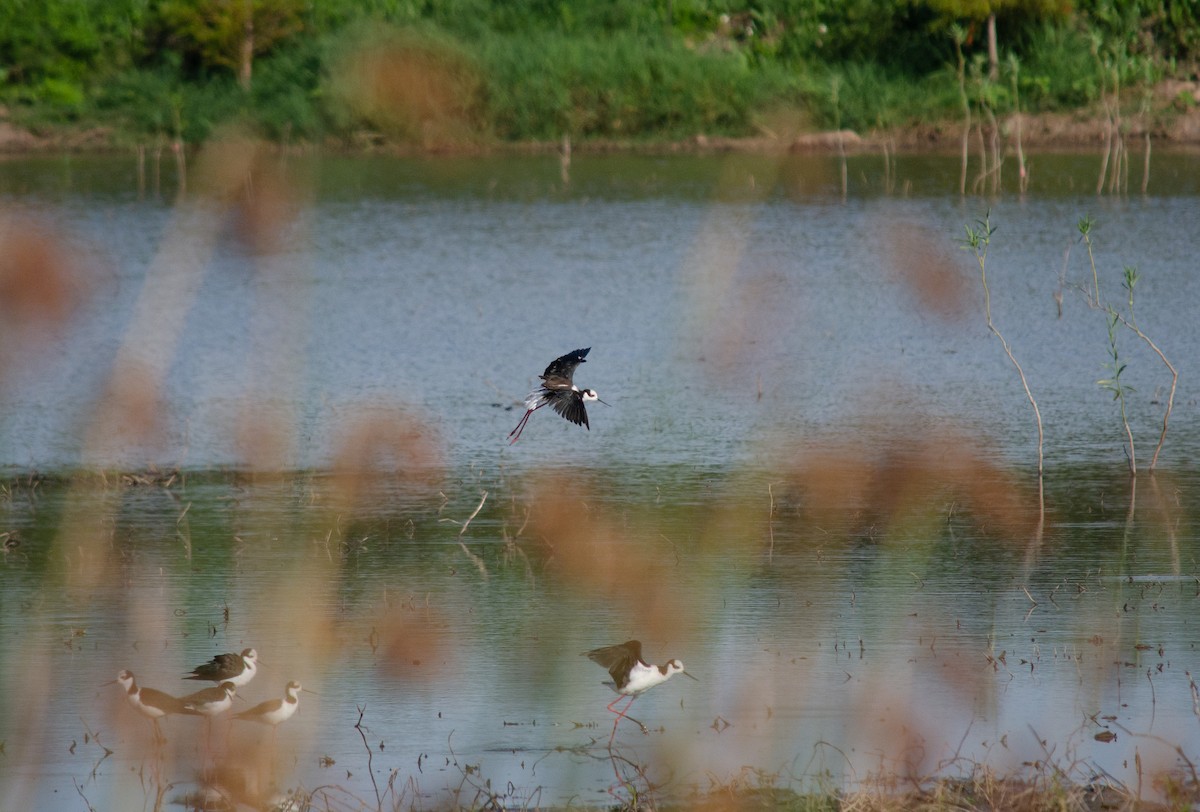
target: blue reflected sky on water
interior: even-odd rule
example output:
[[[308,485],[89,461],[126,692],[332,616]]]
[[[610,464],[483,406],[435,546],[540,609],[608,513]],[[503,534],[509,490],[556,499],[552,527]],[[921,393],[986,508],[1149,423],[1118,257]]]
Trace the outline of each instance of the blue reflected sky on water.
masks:
[[[457,530],[438,515],[466,516],[473,507],[466,487],[444,508],[436,495],[396,504],[328,539],[319,485],[198,482],[174,490],[192,516],[183,532],[176,525],[181,502],[156,487],[127,490],[115,541],[118,561],[110,577],[88,586],[68,573],[74,558],[38,577],[39,534],[6,560],[0,631],[8,642],[3,679],[9,691],[39,691],[22,665],[39,664],[53,689],[36,737],[25,741],[9,726],[5,736],[11,787],[47,802],[80,779],[92,803],[142,798],[128,772],[155,763],[147,727],[105,682],[128,667],[147,685],[181,694],[194,686],[178,676],[216,652],[256,645],[265,666],[244,693],[250,704],[272,696],[287,679],[299,679],[320,696],[302,695],[300,712],[280,730],[275,775],[284,787],[334,784],[371,799],[361,738],[353,726],[362,708],[379,781],[394,771],[429,803],[452,801],[468,765],[510,800],[539,789],[544,799],[603,801],[612,779],[603,672],[578,653],[637,635],[652,658],[680,657],[701,681],[673,680],[636,701],[634,714],[653,728],[650,737],[622,726],[615,752],[640,763],[672,794],[703,788],[751,769],[800,785],[826,773],[839,785],[855,786],[881,772],[924,776],[946,768],[953,755],[1007,771],[1039,758],[1128,781],[1134,751],[1151,773],[1177,764],[1169,743],[1197,751],[1190,678],[1199,666],[1195,640],[1194,532],[1174,533],[1183,555],[1173,552],[1147,487],[1132,523],[1117,500],[1121,477],[1081,479],[1078,507],[1051,524],[1038,552],[942,511],[849,535],[839,527],[813,528],[795,511],[781,509],[768,540],[761,525],[722,532],[762,508],[762,479],[724,486],[717,506],[711,476],[660,472],[664,489],[693,507],[658,518],[640,480],[598,479],[597,501],[579,514],[620,561],[640,562],[653,573],[652,617],[637,616],[647,582],[636,576],[609,589],[572,570],[551,539],[532,531],[507,548],[518,524],[505,504],[481,512],[463,538],[488,571],[485,578],[458,544]],[[172,718],[163,724],[171,741],[165,776],[186,790],[201,759],[202,722]],[[233,750],[264,742],[260,730],[236,724],[228,735]],[[98,751],[82,745],[89,730],[116,753],[89,779]],[[47,485],[38,510],[53,515],[65,494]],[[494,498],[525,498],[516,486],[484,482]],[[11,509],[9,525],[35,532],[30,510]],[[1178,498],[1190,504],[1200,482],[1175,479]],[[610,536],[604,526],[625,521],[627,532]],[[1106,729],[1118,734],[1111,744],[1092,738]]]
[[[813,432],[903,407],[937,419],[964,422],[996,442],[1013,461],[1028,462],[1034,436],[1030,411],[1010,366],[984,323],[973,257],[958,249],[964,226],[990,211],[996,231],[989,261],[994,318],[1022,362],[1045,415],[1048,460],[1112,459],[1114,409],[1096,384],[1108,355],[1105,321],[1075,288],[1092,277],[1075,223],[1090,213],[1103,289],[1119,303],[1121,267],[1133,263],[1143,274],[1136,295],[1140,322],[1179,368],[1181,385],[1168,461],[1194,458],[1197,338],[1188,305],[1198,297],[1194,255],[1180,228],[1200,218],[1194,194],[1112,200],[1084,194],[995,199],[865,194],[843,203],[814,181],[806,194],[787,194],[789,173],[776,168],[776,192],[752,195],[741,188],[751,171],[769,172],[770,162],[713,176],[718,160],[661,159],[686,192],[639,191],[620,158],[577,160],[580,187],[554,191],[555,165],[543,158],[484,163],[473,184],[459,168],[442,189],[442,174],[413,171],[412,162],[338,159],[316,177],[312,202],[291,225],[283,252],[253,263],[218,222],[217,244],[196,246],[203,278],[172,337],[164,440],[154,448],[99,448],[92,462],[137,466],[148,461],[194,468],[244,464],[246,454],[228,428],[256,412],[287,426],[287,465],[300,468],[327,464],[340,429],[358,409],[389,402],[416,408],[445,436],[455,461],[488,460],[537,465],[572,435],[573,428],[544,420],[514,449],[502,442],[520,415],[513,409],[551,358],[577,346],[595,347],[579,377],[614,406],[592,408],[603,442],[572,442],[580,464],[738,461],[764,431]],[[171,208],[130,198],[127,184],[116,201],[97,192],[58,196],[35,205],[86,248],[90,295],[60,344],[35,348],[9,373],[0,428],[2,464],[43,469],[80,463],[84,430],[122,343],[151,353],[159,336],[128,334],[142,280],[173,225]],[[965,285],[961,312],[946,319],[923,305],[895,267],[898,235],[917,233],[932,254],[948,256]],[[1126,335],[1127,382],[1138,390],[1131,416],[1140,436],[1154,432],[1168,376],[1150,352]],[[1064,316],[1058,319],[1053,295],[1064,287]],[[622,183],[600,181],[606,164]],[[542,194],[524,191],[540,176]]]
[[[392,772],[424,800],[471,799],[475,780],[551,802],[603,802],[613,778],[604,673],[578,652],[640,636],[651,658],[680,657],[702,682],[675,680],[636,701],[633,713],[657,730],[649,737],[623,726],[617,750],[678,793],[752,770],[798,782],[825,773],[850,786],[880,771],[927,776],[955,755],[1010,770],[1037,758],[1105,770],[1128,782],[1134,750],[1156,770],[1175,764],[1166,742],[1198,751],[1189,674],[1195,674],[1194,494],[1196,345],[1194,256],[1179,229],[1198,220],[1196,190],[1114,201],[1071,190],[1022,199],[960,200],[921,186],[957,176],[954,161],[914,161],[909,197],[868,189],[841,203],[828,164],[581,157],[570,189],[555,188],[558,166],[541,158],[432,163],[343,159],[313,168],[313,200],[291,226],[286,250],[255,265],[223,230],[184,318],[166,379],[164,438],[149,449],[100,443],[84,457],[83,434],[121,343],[155,339],[126,333],[145,276],[172,227],[173,211],[86,164],[48,176],[6,165],[6,195],[20,197],[87,247],[91,294],[60,340],[5,368],[0,464],[17,471],[94,466],[242,469],[247,414],[284,429],[279,468],[326,467],[354,421],[400,404],[436,437],[443,464],[436,479],[395,482],[342,518],[320,477],[264,477],[50,493],[15,486],[5,504],[7,526],[24,532],[27,546],[5,557],[0,630],[7,641],[0,679],[11,697],[39,684],[22,667],[37,662],[49,676],[54,705],[27,704],[39,736],[18,742],[19,721],[4,732],[12,798],[52,802],[84,780],[90,801],[142,802],[128,775],[150,762],[147,727],[100,685],[128,667],[148,686],[184,693],[178,675],[217,652],[255,645],[267,665],[245,693],[252,703],[276,695],[292,677],[318,691],[280,731],[277,777],[283,786],[335,784],[372,799],[356,717],[361,706],[380,783]],[[917,496],[929,509],[888,522],[849,506],[844,524],[818,526],[804,494],[788,490],[786,468],[813,443],[891,435],[906,442],[951,426],[1027,485],[1035,437],[1027,401],[980,315],[971,259],[953,242],[989,206],[998,229],[989,263],[994,317],[1024,365],[1043,412],[1054,487],[1041,548],[976,523],[941,489]],[[1121,265],[1137,263],[1139,322],[1160,341],[1181,372],[1161,494],[1141,485],[1131,524],[1115,406],[1097,386],[1107,340],[1103,320],[1070,285],[1090,277],[1074,222],[1091,211],[1105,291],[1116,296]],[[521,536],[526,507],[537,513],[545,468],[585,482],[569,506],[610,555],[591,564],[641,566],[655,579],[592,585],[542,525]],[[553,355],[589,344],[594,349],[577,376],[613,405],[593,407],[590,433],[539,412],[517,446],[504,445],[520,400]],[[949,257],[968,284],[967,311],[950,319],[927,310],[893,266],[898,234],[912,232]],[[1164,375],[1153,357],[1127,339],[1133,422],[1142,461],[1157,435]],[[196,720],[171,718],[168,780],[187,787],[198,759]],[[72,514],[101,517],[104,578],[70,542]],[[458,527],[486,490],[490,500],[463,538],[488,575],[459,547]],[[91,729],[115,752],[92,779]],[[1053,303],[1068,246],[1063,319]],[[257,742],[261,731],[233,728],[234,748]]]

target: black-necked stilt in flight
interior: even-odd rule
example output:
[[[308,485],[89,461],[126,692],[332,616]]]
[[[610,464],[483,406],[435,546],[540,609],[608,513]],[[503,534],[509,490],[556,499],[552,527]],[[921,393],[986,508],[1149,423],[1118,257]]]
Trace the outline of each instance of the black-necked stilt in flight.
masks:
[[[646,726],[638,720],[627,716],[627,711],[638,696],[650,689],[668,680],[676,674],[683,674],[694,680],[694,676],[686,672],[681,661],[673,658],[662,665],[650,665],[642,659],[641,643],[634,639],[621,644],[599,648],[586,652],[586,656],[608,670],[614,681],[604,683],[617,693],[618,697],[606,708],[617,715],[609,745],[611,746],[619,722],[623,717],[638,723],[644,733],[648,732]],[[628,695],[629,701],[622,710],[616,710],[613,706]]]
[[[212,681],[217,683],[230,682],[236,687],[244,686],[256,675],[258,654],[253,648],[246,648],[239,654],[230,653],[220,654],[212,658],[209,662],[196,667],[190,674],[183,679]]]
[[[294,681],[289,681],[285,689],[285,697],[268,700],[261,703],[248,710],[235,714],[234,719],[257,722],[273,726],[277,726],[291,717],[296,711],[298,707],[298,694],[302,689],[301,683]]]
[[[573,351],[552,361],[541,376],[542,385],[527,396],[524,402],[527,410],[515,429],[509,434],[510,444],[518,440],[530,416],[537,410],[547,405],[552,405],[555,411],[567,420],[590,430],[585,403],[595,401],[604,403],[593,389],[580,390],[573,384],[573,374],[578,365],[584,362],[591,347]]]
[[[212,718],[230,709],[236,690],[236,685],[231,681],[225,681],[218,686],[202,690],[180,698],[186,710],[201,715]]]
[[[122,670],[114,681],[120,683],[130,704],[141,714],[152,721],[156,740],[161,741],[165,740],[158,723],[158,719],[171,714],[190,714],[195,713],[185,707],[185,703],[180,699],[155,689],[138,686],[133,673],[127,670]]]

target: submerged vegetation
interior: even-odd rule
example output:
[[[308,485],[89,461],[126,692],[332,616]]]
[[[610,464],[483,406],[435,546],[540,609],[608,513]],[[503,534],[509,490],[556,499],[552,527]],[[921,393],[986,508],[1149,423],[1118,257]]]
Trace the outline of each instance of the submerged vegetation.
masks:
[[[985,121],[1016,113],[1103,107],[1113,145],[1131,116],[1147,125],[1196,104],[1189,92],[1151,104],[1151,89],[1165,79],[1191,80],[1200,56],[1200,11],[1190,3],[1042,0],[848,0],[702,0],[511,2],[504,0],[427,0],[423,2],[263,0],[50,0],[0,4],[0,99],[11,122],[45,133],[99,129],[105,143],[203,142],[220,124],[236,120],[279,142],[373,143],[379,139],[428,147],[557,139],[674,139],[702,135],[780,135],[835,126],[864,131],[958,118],[972,110]],[[1123,157],[1114,151],[1114,173]]]

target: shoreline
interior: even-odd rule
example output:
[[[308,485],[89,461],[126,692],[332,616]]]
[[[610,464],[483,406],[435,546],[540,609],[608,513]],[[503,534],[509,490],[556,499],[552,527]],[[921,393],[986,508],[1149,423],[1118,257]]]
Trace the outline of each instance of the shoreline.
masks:
[[[1129,150],[1140,153],[1148,141],[1152,148],[1200,148],[1200,83],[1179,84],[1155,93],[1160,102],[1150,114],[1113,119],[1102,109],[1009,115],[982,129],[973,121],[968,142],[969,151],[976,155],[986,141],[990,151],[994,138],[1005,153],[1019,149],[1041,151],[1106,149],[1119,132]],[[799,131],[782,135],[772,132],[750,136],[712,136],[700,133],[683,139],[591,139],[566,143],[567,152],[586,154],[624,153],[657,154],[787,153],[852,154],[889,152],[893,154],[958,154],[962,149],[963,136],[962,121],[950,119],[863,133],[852,131]],[[330,137],[318,142],[269,142],[274,149],[289,154],[389,154],[403,157],[500,154],[564,154],[562,141],[444,141],[420,144],[390,140],[383,134],[363,131],[342,138]],[[137,151],[126,135],[108,127],[64,128],[40,134],[12,123],[5,108],[0,107],[0,157],[48,154],[111,154]],[[173,143],[161,135],[142,146],[171,150]],[[1183,93],[1193,99],[1180,110]],[[187,144],[189,153],[205,145]]]

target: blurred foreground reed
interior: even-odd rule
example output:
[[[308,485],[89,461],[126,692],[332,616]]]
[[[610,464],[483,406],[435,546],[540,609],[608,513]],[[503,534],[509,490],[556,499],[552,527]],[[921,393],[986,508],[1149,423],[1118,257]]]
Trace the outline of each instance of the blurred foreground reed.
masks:
[[[1185,640],[1194,597],[1194,476],[1161,474],[1142,487],[1102,467],[1059,470],[1043,509],[1027,469],[1005,464],[971,416],[928,415],[912,388],[867,382],[841,427],[811,433],[779,428],[754,435],[747,465],[719,466],[516,464],[496,452],[462,463],[436,414],[400,398],[364,396],[311,436],[300,430],[308,383],[304,345],[323,329],[308,319],[315,290],[302,263],[309,181],[247,134],[233,131],[200,155],[147,273],[103,386],[85,412],[78,471],[13,473],[3,485],[4,580],[0,807],[20,810],[75,794],[85,807],[357,809],[603,807],[640,808],[1084,808],[1196,801],[1196,654]],[[681,270],[680,344],[696,347],[711,388],[769,399],[772,376],[805,376],[804,359],[771,357],[769,338],[821,304],[770,268],[744,267],[745,211],[714,210]],[[255,301],[228,431],[228,465],[217,470],[191,468],[167,394],[181,336],[216,250],[241,251]],[[34,362],[108,274],[93,271],[56,226],[24,227],[6,219],[0,276],[1,387],[12,364]],[[278,729],[175,712],[159,721],[165,742],[108,681],[127,668],[146,686],[177,697],[195,690],[179,677],[216,653],[257,650],[263,670],[237,693],[233,714],[283,694],[291,680],[315,690]],[[444,140],[467,136],[469,112],[446,108],[464,76],[449,62],[410,87],[403,77],[426,70],[438,54],[398,56],[381,43],[348,64],[363,112]],[[580,652],[632,637],[686,661],[700,684],[667,684],[638,705],[650,734],[623,725],[608,747],[607,688]],[[903,223],[878,223],[898,246],[889,274],[940,324],[963,325],[971,305],[962,279],[931,231]],[[746,180],[733,159],[717,198],[760,201],[777,179]],[[306,471],[296,464],[306,444],[326,443],[328,466]],[[1055,707],[1022,707],[1052,693]]]

